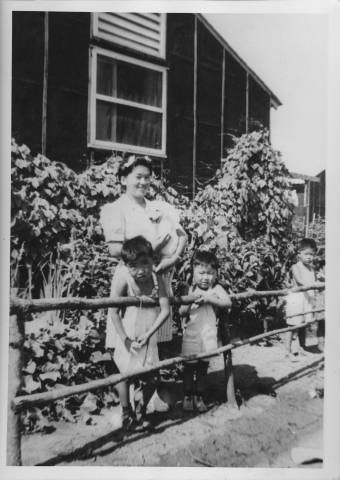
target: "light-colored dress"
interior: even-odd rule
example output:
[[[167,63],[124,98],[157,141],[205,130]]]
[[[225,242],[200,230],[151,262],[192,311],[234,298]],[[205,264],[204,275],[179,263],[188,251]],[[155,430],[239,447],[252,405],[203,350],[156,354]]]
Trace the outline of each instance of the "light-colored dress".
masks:
[[[102,207],[100,215],[100,220],[104,233],[105,238],[107,242],[122,242],[127,239],[140,235],[147,239],[154,248],[158,235],[165,232],[165,228],[168,228],[171,236],[170,242],[166,245],[162,251],[162,255],[166,256],[171,253],[169,249],[177,248],[176,238],[172,235],[175,230],[183,230],[179,222],[179,214],[173,206],[165,202],[156,200],[152,201],[146,200],[146,207],[144,208],[132,200],[124,193],[120,198],[113,202]],[[160,328],[157,333],[158,342],[164,342],[172,340],[172,317],[170,313],[169,317]],[[171,284],[174,269],[172,268],[163,274],[167,295],[172,296]],[[110,327],[111,323],[108,318],[108,322],[106,345],[111,345],[110,348],[114,348],[116,334],[115,329]],[[121,273],[120,269],[125,267],[120,263],[117,267],[114,277]],[[161,224],[154,220],[161,215],[162,220]],[[111,285],[111,294],[112,296],[113,283]],[[112,314],[109,308],[108,317]]]
[[[115,343],[114,360],[120,372],[125,373],[143,367],[151,366],[159,361],[157,341],[157,333],[155,332],[150,338],[147,344],[135,353],[129,352],[118,335],[116,336]],[[128,337],[133,340],[136,340],[150,329],[155,322],[160,311],[160,307],[143,308],[132,306],[126,308],[125,313],[122,319],[122,323]],[[132,277],[128,274],[126,278],[128,287],[128,296],[136,296],[136,292],[134,289],[134,283]],[[158,291],[158,288],[156,275],[153,275],[154,285]]]
[[[193,305],[190,311],[190,315],[189,320],[186,324],[183,334],[182,351],[183,355],[199,354],[211,351],[217,348],[217,320],[214,307],[209,303],[198,306]],[[220,285],[216,285],[209,291],[214,293],[222,298],[225,298],[225,292]],[[189,289],[189,294],[202,292],[206,293],[208,292],[197,287]]]
[[[315,306],[315,291],[311,290],[304,292],[292,292],[287,295],[286,300],[286,314],[288,318],[286,321],[288,325],[295,326],[311,321],[314,318],[312,313],[301,315],[297,315],[302,312],[307,312],[313,310]],[[293,265],[291,270],[292,286],[294,287],[306,285],[307,286],[315,283],[316,279],[314,270],[309,269],[300,261]],[[298,283],[294,278],[299,278],[301,283]],[[292,315],[296,315],[295,317],[289,317]]]

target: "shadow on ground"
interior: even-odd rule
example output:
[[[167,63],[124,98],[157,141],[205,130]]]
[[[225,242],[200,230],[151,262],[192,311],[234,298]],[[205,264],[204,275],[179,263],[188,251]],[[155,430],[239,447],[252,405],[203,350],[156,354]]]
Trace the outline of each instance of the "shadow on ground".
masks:
[[[156,433],[160,433],[173,426],[182,424],[200,414],[183,412],[181,408],[182,394],[182,381],[168,382],[162,384],[159,391],[160,397],[167,401],[171,406],[170,411],[165,413],[153,412],[150,416],[154,430],[137,430],[128,435],[124,435],[121,429],[117,429],[66,453],[59,454],[37,465],[50,466],[74,461],[94,458],[107,455],[119,448]],[[307,375],[321,361],[319,360],[278,380],[271,377],[259,377],[256,368],[250,365],[244,364],[234,366],[235,385],[243,402],[257,395],[267,395],[276,396],[275,389],[294,379]],[[225,384],[225,374],[223,369],[209,373],[206,401],[210,410],[226,401]]]

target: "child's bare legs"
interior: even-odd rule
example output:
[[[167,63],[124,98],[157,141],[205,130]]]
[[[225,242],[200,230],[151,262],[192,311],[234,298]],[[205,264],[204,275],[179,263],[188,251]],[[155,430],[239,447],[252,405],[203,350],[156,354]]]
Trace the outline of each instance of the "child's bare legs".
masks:
[[[325,332],[325,322],[326,321],[322,320],[318,322],[317,331],[317,338],[318,346],[319,350],[323,352],[324,350]]]
[[[144,426],[150,426],[152,425],[145,421],[145,417],[148,404],[157,388],[157,380],[153,373],[150,377],[150,375],[146,376],[141,380],[140,385],[135,391],[135,403],[136,407],[135,408],[137,420],[138,422],[143,423]],[[148,425],[145,424],[148,423]]]
[[[128,430],[133,427],[134,423],[134,417],[132,409],[130,402],[129,383],[127,382],[121,382],[116,385],[117,390],[119,395],[120,401],[122,408],[122,426],[124,430]]]
[[[116,387],[118,392],[121,405],[123,409],[129,407],[130,407],[130,403],[129,386],[128,382],[121,382],[116,385]]]

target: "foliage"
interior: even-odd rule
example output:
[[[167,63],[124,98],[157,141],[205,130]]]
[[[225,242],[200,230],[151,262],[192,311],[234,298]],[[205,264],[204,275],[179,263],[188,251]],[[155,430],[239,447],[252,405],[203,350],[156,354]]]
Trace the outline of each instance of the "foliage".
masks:
[[[230,293],[250,289],[265,289],[280,288],[293,257],[291,223],[293,207],[289,198],[288,173],[279,155],[270,145],[268,131],[260,131],[241,136],[230,151],[213,181],[198,192],[192,202],[179,194],[162,179],[153,178],[149,198],[165,199],[181,211],[183,225],[188,235],[188,246],[178,266],[174,287],[177,294],[190,279],[190,263],[194,250],[201,248],[215,251],[221,263],[220,281]],[[117,174],[121,157],[113,156],[102,165],[94,166],[77,175],[61,163],[51,161],[42,156],[32,157],[27,147],[12,143],[12,261],[13,285],[23,287],[28,275],[16,275],[21,265],[33,273],[33,283],[39,286],[37,296],[44,287],[43,295],[100,297],[108,295],[115,264],[109,256],[98,219],[101,206],[116,199],[122,193]],[[25,349],[27,359],[25,369],[25,393],[36,392],[87,381],[107,374],[103,340],[105,332],[105,313],[101,310],[95,314],[87,312],[86,316],[79,313],[36,317],[27,334]],[[82,418],[92,405],[94,411],[112,400],[113,392],[90,394],[58,402],[54,406],[27,411],[25,426],[30,431],[46,427],[46,419],[68,418],[73,421],[75,416]],[[276,301],[259,301],[234,304],[231,317],[235,322],[250,314],[257,319],[276,307]]]
[[[27,271],[33,273],[33,283],[35,283],[36,275],[41,272],[42,266],[56,249],[57,243],[64,243],[69,240],[73,226],[83,224],[83,219],[77,207],[77,200],[74,189],[77,176],[73,171],[60,162],[52,162],[42,155],[32,157],[29,150],[25,145],[19,146],[12,140],[12,158],[11,179],[12,183],[11,224],[11,259],[12,265],[20,259],[18,268],[12,269],[12,287],[24,288],[27,277]]]
[[[247,288],[257,288],[261,285],[270,288],[278,287],[281,283],[285,267],[285,261],[292,236],[291,225],[293,206],[290,202],[289,193],[288,172],[279,155],[270,145],[268,132],[261,131],[243,135],[236,144],[222,164],[222,169],[217,174],[214,182],[198,192],[189,210],[184,216],[184,224],[190,235],[189,252],[199,248],[208,248],[216,251],[223,264],[222,273],[224,282],[230,290],[241,291]]]
[[[99,333],[102,316],[100,311],[92,314],[87,311],[86,315],[81,315],[79,320],[75,317],[68,317],[68,322],[63,322],[55,317],[51,318],[45,314],[41,314],[26,324],[26,338],[24,346],[24,355],[26,359],[23,375],[24,383],[23,390],[24,394],[36,393],[81,383],[106,376],[107,372],[105,367],[112,357],[104,349],[103,335]],[[53,420],[58,420],[62,418],[67,421],[74,421],[79,418],[86,423],[94,422],[91,414],[98,413],[103,406],[108,406],[118,401],[118,397],[111,388],[91,394],[76,395],[47,406],[41,410],[36,408],[26,410],[24,417],[24,426],[27,432],[46,430],[47,422]]]

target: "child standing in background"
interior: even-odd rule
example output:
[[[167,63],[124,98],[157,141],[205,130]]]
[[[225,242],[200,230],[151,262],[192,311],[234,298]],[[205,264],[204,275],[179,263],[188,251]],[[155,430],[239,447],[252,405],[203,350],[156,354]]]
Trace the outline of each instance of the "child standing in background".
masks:
[[[313,239],[305,238],[300,242],[298,254],[298,262],[293,265],[289,273],[289,285],[292,287],[307,286],[316,283],[316,276],[314,266],[314,260],[317,248],[316,243]],[[312,290],[304,292],[293,292],[288,295],[286,301],[286,305],[287,325],[292,326],[301,325],[313,319],[313,313],[307,313],[291,317],[289,316],[304,312],[308,312],[314,309],[315,305],[315,291]],[[297,359],[292,354],[292,341],[299,339],[299,350],[294,354],[304,354],[306,334],[306,328],[302,328],[297,331],[291,332],[287,332],[287,356],[293,360]]]
[[[315,314],[317,319],[319,319],[317,329],[317,334],[318,348],[320,352],[324,352],[325,332],[325,311],[322,311]],[[315,307],[317,311],[325,308],[325,291],[316,291],[316,303]],[[317,271],[316,276],[317,281],[321,282],[325,282],[325,261],[326,260],[322,259],[318,267],[319,267]]]
[[[198,354],[211,351],[217,348],[217,319],[215,311],[216,308],[227,308],[231,306],[231,301],[228,294],[225,291],[217,282],[218,263],[214,254],[207,251],[199,251],[194,255],[193,264],[193,276],[192,285],[189,290],[189,294],[196,294],[196,300],[194,304],[181,307],[179,313],[184,318],[183,327],[183,334],[182,355]],[[184,393],[183,409],[186,411],[192,411],[195,409],[201,412],[205,412],[207,408],[203,400],[203,396],[209,364],[209,360],[185,362],[183,375]]]

